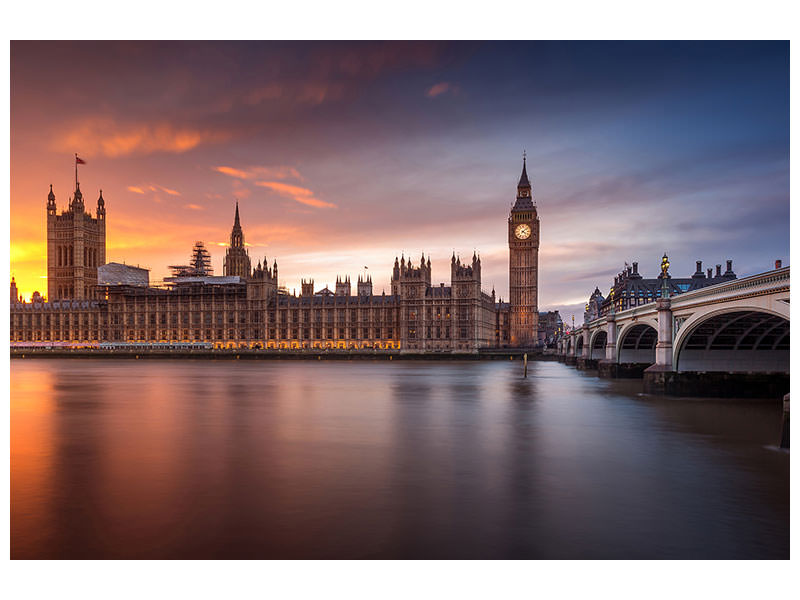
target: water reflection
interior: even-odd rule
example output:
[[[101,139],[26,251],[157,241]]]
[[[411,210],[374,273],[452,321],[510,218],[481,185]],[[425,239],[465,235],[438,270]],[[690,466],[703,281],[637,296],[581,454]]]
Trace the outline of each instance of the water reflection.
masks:
[[[789,455],[769,448],[780,437],[780,404],[681,400],[642,396],[640,382],[602,380],[557,363],[531,362],[528,379],[522,379],[518,362],[274,362],[14,360],[11,369],[11,552],[18,558],[788,558]]]

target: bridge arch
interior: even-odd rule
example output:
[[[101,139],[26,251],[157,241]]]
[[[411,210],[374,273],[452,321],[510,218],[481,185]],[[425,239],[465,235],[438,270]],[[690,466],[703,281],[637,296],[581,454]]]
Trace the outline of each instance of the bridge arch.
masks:
[[[593,334],[591,339],[590,354],[590,359],[597,360],[601,360],[605,358],[606,354],[607,333],[604,329],[600,329]]]
[[[575,355],[578,356],[582,356],[584,343],[583,340],[583,336],[579,334],[576,338],[575,347]]]
[[[681,328],[674,342],[673,368],[677,371],[771,372],[789,373],[789,316],[776,311],[758,307],[737,306],[731,309],[714,311],[688,320]]]
[[[643,363],[654,364],[656,360],[655,350],[658,337],[657,329],[647,323],[632,323],[624,328],[620,333],[617,344],[617,363]]]
[[[573,343],[572,342],[572,336],[568,336],[566,342],[566,350],[565,354],[569,356],[572,352]]]

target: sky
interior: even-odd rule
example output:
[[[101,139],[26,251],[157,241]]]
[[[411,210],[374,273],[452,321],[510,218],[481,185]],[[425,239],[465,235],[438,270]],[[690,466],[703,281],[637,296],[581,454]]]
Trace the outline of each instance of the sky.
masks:
[[[524,151],[541,222],[539,309],[561,310],[565,320],[578,315],[595,286],[606,292],[625,262],[637,261],[644,277],[657,275],[662,253],[669,253],[672,276],[690,276],[698,259],[708,268],[732,258],[739,277],[768,270],[777,258],[789,262],[789,43],[779,42],[11,42],[11,271],[23,296],[46,290],[46,197],[52,183],[60,213],[74,188],[74,153],[86,161],[78,173],[87,208],[94,214],[100,188],[107,208],[107,260],[146,266],[153,282],[168,275],[168,265],[187,263],[194,241],[204,240],[220,275],[237,199],[251,260],[278,260],[281,285],[299,291],[301,278],[314,278],[317,289],[335,284],[336,276],[371,274],[377,293],[387,289],[395,256],[431,256],[434,284],[449,282],[451,253],[468,260],[476,250],[482,258],[482,288],[508,297],[507,217],[514,200]]]

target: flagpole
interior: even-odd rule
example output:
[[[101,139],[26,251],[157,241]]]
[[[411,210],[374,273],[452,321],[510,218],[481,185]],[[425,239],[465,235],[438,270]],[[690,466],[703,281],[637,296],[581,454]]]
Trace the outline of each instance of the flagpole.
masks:
[[[78,156],[76,152],[75,155],[75,189],[77,189],[78,183],[78,174],[77,170],[78,160]]]

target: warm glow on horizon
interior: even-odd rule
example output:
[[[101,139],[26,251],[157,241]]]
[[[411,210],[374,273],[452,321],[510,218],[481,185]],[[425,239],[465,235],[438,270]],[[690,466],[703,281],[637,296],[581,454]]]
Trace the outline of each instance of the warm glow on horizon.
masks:
[[[300,278],[313,278],[320,288],[344,274],[354,279],[367,265],[379,292],[387,286],[395,255],[431,255],[435,281],[450,282],[449,259],[454,250],[463,257],[481,252],[483,289],[508,297],[508,218],[525,150],[541,223],[539,303],[541,310],[560,308],[565,319],[580,313],[594,287],[606,290],[625,262],[638,261],[644,276],[656,276],[661,255],[668,250],[676,275],[690,275],[697,259],[710,266],[733,258],[739,275],[764,271],[780,257],[788,264],[788,80],[772,66],[784,59],[780,45],[754,44],[752,63],[728,61],[713,43],[686,44],[639,54],[623,44],[497,43],[278,43],[12,42],[11,101],[11,271],[24,298],[46,290],[46,198],[51,182],[61,213],[74,190],[74,153],[87,160],[78,171],[86,209],[94,215],[100,188],[107,208],[107,260],[147,266],[154,282],[168,274],[167,265],[186,263],[195,241],[203,240],[211,250],[215,273],[222,273],[223,243],[229,239],[236,199],[252,262],[278,259],[281,286],[299,289]],[[680,72],[660,68],[683,56],[687,68]],[[562,73],[579,74],[565,87]],[[726,111],[707,111],[724,101]],[[240,74],[231,64],[249,65]]]

